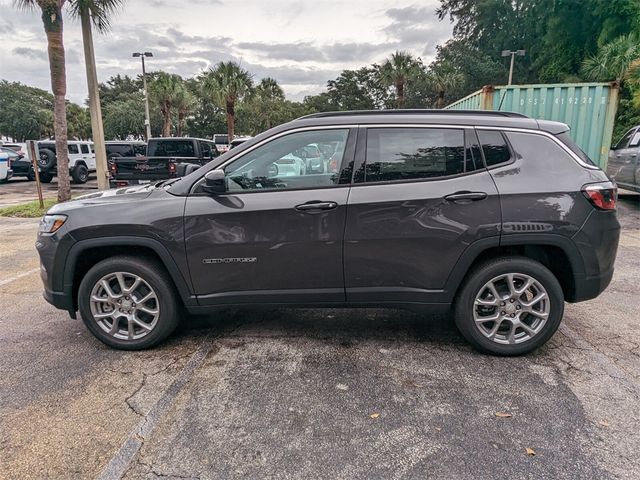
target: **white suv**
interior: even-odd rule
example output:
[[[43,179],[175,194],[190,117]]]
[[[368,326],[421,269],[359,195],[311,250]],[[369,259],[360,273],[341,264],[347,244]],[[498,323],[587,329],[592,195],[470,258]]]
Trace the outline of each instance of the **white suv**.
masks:
[[[93,143],[88,141],[68,141],[68,149],[69,167],[72,178],[75,183],[86,183],[90,172],[95,172],[96,168],[95,156]],[[57,169],[56,152],[56,146],[55,141],[40,141],[38,144],[38,163],[40,171],[40,180],[44,183],[49,183],[56,174]]]

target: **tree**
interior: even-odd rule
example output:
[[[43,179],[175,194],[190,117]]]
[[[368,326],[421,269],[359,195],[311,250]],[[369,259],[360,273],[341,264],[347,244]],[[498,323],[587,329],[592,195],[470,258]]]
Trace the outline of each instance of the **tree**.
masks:
[[[255,103],[265,129],[267,130],[272,128],[274,124],[274,120],[277,116],[282,103],[285,99],[284,93],[282,89],[275,79],[268,77],[262,79],[256,88],[254,94]]]
[[[457,88],[464,83],[464,75],[452,68],[440,68],[438,69],[433,69],[429,74],[429,82],[436,94],[436,99],[434,105],[435,108],[440,109],[446,107],[445,94],[451,89]]]
[[[174,106],[177,112],[177,136],[179,137],[183,136],[184,129],[185,125],[186,117],[192,110],[195,106],[196,100],[195,96],[187,89],[185,85],[181,85],[176,94],[174,101]]]
[[[203,85],[204,92],[226,111],[227,123],[227,129],[229,141],[233,139],[235,131],[235,111],[236,103],[250,95],[253,85],[251,76],[247,71],[243,69],[235,62],[230,61],[228,62],[221,62],[214,68],[205,73]]]
[[[334,110],[368,110],[385,108],[391,106],[391,100],[388,90],[388,85],[381,81],[380,66],[374,63],[373,65],[361,68],[357,70],[345,70],[334,80],[329,80],[327,83],[329,101],[332,105]]]
[[[151,100],[160,108],[163,118],[162,136],[167,137],[171,136],[172,118],[171,120],[172,109],[181,92],[184,88],[182,79],[179,75],[162,72],[155,72],[151,75],[152,79],[149,83],[149,92]]]
[[[640,41],[635,33],[632,33],[620,36],[614,40],[601,46],[598,50],[597,54],[590,56],[584,60],[582,67],[582,72],[588,79],[598,81],[608,81],[615,80],[621,84],[627,79],[629,71],[633,63],[640,59]]]
[[[391,57],[384,62],[380,70],[380,78],[384,85],[394,86],[396,95],[397,108],[403,108],[405,104],[405,91],[407,84],[415,78],[420,69],[420,62],[415,59],[412,55],[406,52],[396,51]]]
[[[13,0],[17,6],[24,9],[32,9],[38,6],[41,11],[41,17],[47,39],[51,82],[54,99],[53,103],[54,109],[54,127],[57,155],[58,201],[63,202],[71,199],[67,142],[67,126],[65,97],[66,91],[65,51],[63,41],[63,27],[62,8],[65,0]]]

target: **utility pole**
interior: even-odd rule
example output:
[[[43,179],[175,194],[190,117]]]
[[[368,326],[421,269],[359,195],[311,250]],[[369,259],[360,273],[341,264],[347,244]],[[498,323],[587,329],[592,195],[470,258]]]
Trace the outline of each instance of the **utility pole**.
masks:
[[[509,76],[508,81],[508,85],[512,84],[513,71],[514,67],[514,60],[516,55],[520,56],[524,56],[525,54],[525,50],[514,50],[516,51],[508,50],[504,50],[500,53],[502,57],[511,56],[510,65]]]
[[[131,57],[140,57],[142,62],[143,91],[144,95],[145,105],[145,116],[146,138],[147,142],[151,137],[150,120],[149,105],[147,84],[146,80],[145,61],[145,57],[153,57],[153,54],[150,52],[134,52]]]
[[[99,190],[105,190],[109,188],[107,161],[100,101],[96,69],[94,47],[93,45],[91,21],[89,9],[85,8],[81,10],[81,21],[85,62],[88,88],[90,113],[95,155],[97,182]]]

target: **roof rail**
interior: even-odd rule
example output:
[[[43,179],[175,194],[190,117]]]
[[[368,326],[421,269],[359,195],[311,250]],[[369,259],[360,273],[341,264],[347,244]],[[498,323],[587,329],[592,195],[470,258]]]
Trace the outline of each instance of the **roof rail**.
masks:
[[[416,114],[439,115],[448,115],[452,116],[459,115],[499,116],[503,117],[526,118],[530,118],[522,113],[500,111],[480,110],[465,110],[425,109],[386,109],[384,110],[365,110],[343,111],[321,112],[315,113],[300,117],[299,119],[319,118],[349,116],[372,115],[395,115]]]

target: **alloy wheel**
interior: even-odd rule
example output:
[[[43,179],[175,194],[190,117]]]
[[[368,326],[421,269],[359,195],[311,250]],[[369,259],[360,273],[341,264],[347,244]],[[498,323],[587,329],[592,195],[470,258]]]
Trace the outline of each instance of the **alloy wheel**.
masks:
[[[157,324],[160,312],[158,296],[151,286],[140,276],[126,272],[114,272],[106,275],[96,282],[92,290],[90,298],[90,305],[92,316],[100,328],[112,337],[122,340],[137,340],[149,334]]]
[[[550,300],[547,292],[541,283],[530,275],[519,273],[507,273],[495,277],[486,283],[479,291],[475,298],[473,309],[473,318],[476,326],[483,335],[494,342],[501,344],[518,344],[529,340],[541,331],[549,318],[550,310]]]

